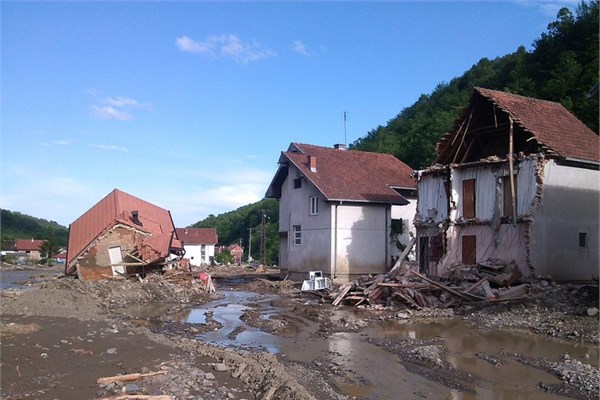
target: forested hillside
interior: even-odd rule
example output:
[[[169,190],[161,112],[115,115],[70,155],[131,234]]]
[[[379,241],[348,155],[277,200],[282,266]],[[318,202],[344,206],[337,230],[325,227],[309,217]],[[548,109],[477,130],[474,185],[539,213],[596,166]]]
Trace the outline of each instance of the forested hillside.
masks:
[[[56,222],[30,216],[16,212],[2,209],[0,212],[0,221],[2,244],[7,240],[22,239],[29,239],[52,240],[57,246],[64,247],[68,244],[68,229]]]
[[[590,91],[598,82],[599,49],[598,32],[598,1],[580,3],[574,14],[566,8],[560,10],[556,20],[548,25],[548,29],[533,44],[533,51],[527,51],[523,46],[511,54],[492,60],[484,58],[461,76],[446,83],[440,83],[431,94],[423,95],[412,105],[404,109],[384,126],[379,126],[349,146],[354,149],[378,152],[391,153],[415,169],[429,166],[434,159],[436,143],[443,134],[448,131],[467,103],[474,87],[481,87],[509,92],[530,97],[559,102],[598,134],[598,97],[589,98]]]
[[[228,245],[241,242],[245,250],[245,254],[244,259],[247,259],[249,247],[250,235],[250,227],[252,230],[252,240],[250,253],[255,260],[260,260],[261,229],[262,213],[263,209],[265,214],[266,254],[266,260],[269,264],[278,262],[278,202],[273,199],[263,199],[261,201],[241,207],[235,210],[216,216],[211,214],[207,218],[190,226],[196,228],[216,227],[219,238],[219,244]]]

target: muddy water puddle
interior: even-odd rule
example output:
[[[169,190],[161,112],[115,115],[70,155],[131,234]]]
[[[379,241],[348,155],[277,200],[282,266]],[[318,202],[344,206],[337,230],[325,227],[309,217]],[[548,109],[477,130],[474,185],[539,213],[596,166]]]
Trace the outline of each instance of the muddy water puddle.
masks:
[[[60,274],[59,272],[54,270],[34,269],[16,269],[14,270],[6,270],[0,271],[0,290],[19,290],[33,287],[35,283],[40,281],[49,280]]]
[[[515,331],[480,329],[459,319],[431,321],[385,321],[374,323],[359,332],[332,333],[324,337],[319,332],[319,325],[294,313],[292,308],[283,304],[278,296],[242,291],[221,291],[224,297],[197,308],[167,316],[169,320],[204,325],[211,321],[218,322],[220,328],[197,335],[198,339],[222,347],[271,352],[288,361],[302,363],[318,369],[336,385],[339,392],[360,399],[419,399],[423,398],[460,400],[481,399],[563,399],[538,389],[539,383],[559,384],[558,378],[542,370],[518,362],[519,355],[557,360],[565,354],[580,360],[598,360],[599,355],[596,347],[575,344]],[[442,358],[469,381],[459,389],[450,387],[408,370],[400,356],[372,343],[367,339],[429,341],[441,338],[447,349]],[[282,315],[291,316],[303,322],[294,335],[275,335],[259,328],[261,321],[278,320]],[[250,313],[259,321],[250,324],[245,321]],[[336,308],[336,314],[348,311]],[[332,309],[328,306],[322,306],[324,311]]]

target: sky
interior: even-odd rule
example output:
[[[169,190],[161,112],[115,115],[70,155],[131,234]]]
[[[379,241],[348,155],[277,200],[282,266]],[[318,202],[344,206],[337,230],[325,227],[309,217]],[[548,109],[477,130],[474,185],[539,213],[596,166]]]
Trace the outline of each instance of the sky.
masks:
[[[439,84],[460,76],[482,58],[492,59],[514,52],[521,45],[529,49],[564,5],[574,10],[578,1],[452,1],[418,2],[394,1],[269,2],[141,1],[60,2],[4,1],[0,2],[1,62],[1,208],[58,222],[66,227],[115,188],[170,210],[176,227],[186,227],[212,214],[216,215],[262,199],[277,169],[278,156],[293,142],[330,146],[339,143],[351,143],[391,119]]]

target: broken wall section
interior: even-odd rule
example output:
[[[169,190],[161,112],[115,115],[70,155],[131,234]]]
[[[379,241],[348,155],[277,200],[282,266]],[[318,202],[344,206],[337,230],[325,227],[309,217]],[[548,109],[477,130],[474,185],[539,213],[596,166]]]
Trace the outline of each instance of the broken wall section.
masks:
[[[532,274],[532,267],[529,258],[529,240],[533,213],[540,201],[541,181],[538,174],[543,173],[544,156],[535,155],[518,159],[514,166],[514,179],[515,187],[514,198],[516,207],[513,212],[508,161],[493,157],[479,162],[446,167],[448,172],[442,173],[443,168],[434,168],[425,173],[419,172],[419,201],[415,225],[417,229],[417,248],[420,270],[431,275],[444,275],[451,266],[458,264],[472,265],[490,259],[517,264],[522,274],[528,276]]]

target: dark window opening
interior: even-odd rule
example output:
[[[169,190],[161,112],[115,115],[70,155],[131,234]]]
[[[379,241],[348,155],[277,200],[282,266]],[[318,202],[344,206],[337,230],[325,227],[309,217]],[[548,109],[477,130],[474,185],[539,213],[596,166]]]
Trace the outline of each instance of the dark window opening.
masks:
[[[503,176],[502,179],[503,201],[503,217],[513,217],[513,205],[511,191],[510,176]],[[514,195],[515,201],[515,206],[517,203],[517,181],[515,175],[514,179],[515,189]]]
[[[301,178],[297,178],[295,179],[294,180],[294,189],[298,189],[302,187],[302,180]]]
[[[579,247],[583,248],[587,248],[587,233],[583,232],[579,232]]]

